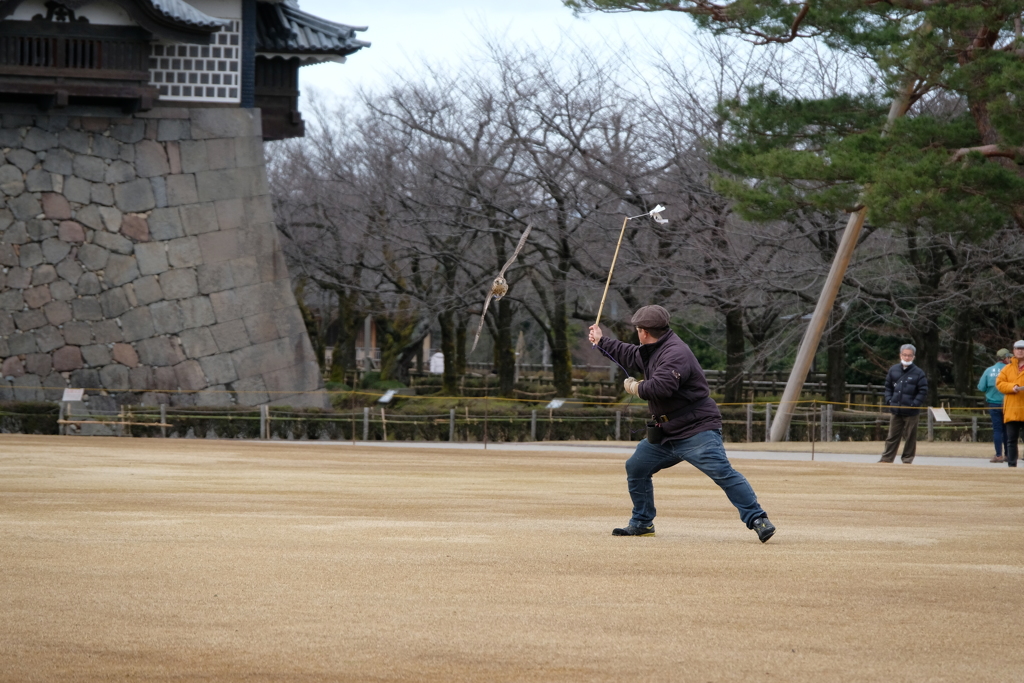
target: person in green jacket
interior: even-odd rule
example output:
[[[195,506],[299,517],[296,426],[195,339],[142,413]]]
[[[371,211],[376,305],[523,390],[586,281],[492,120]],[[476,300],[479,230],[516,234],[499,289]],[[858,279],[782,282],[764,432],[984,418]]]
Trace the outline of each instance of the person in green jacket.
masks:
[[[1003,348],[998,350],[996,354],[997,362],[984,371],[977,386],[977,390],[985,392],[987,405],[992,424],[995,455],[989,462],[1000,463],[1005,462],[1004,454],[1006,447],[1003,420],[1003,404],[1004,396],[996,387],[996,379],[1002,370],[1012,359],[1014,355],[1007,349]]]

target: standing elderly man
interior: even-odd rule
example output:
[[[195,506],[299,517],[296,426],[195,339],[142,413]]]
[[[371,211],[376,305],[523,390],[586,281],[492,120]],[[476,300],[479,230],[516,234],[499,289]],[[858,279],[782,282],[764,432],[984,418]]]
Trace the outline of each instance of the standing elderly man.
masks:
[[[1013,359],[1013,354],[1008,350],[1004,348],[996,352],[997,363],[985,370],[978,382],[977,389],[984,392],[993,430],[993,436],[995,455],[989,462],[1002,463],[1006,461],[1003,454],[1006,449],[1006,442],[1003,412],[1004,396],[996,386],[996,380],[1001,372]]]
[[[639,334],[640,346],[604,338],[598,324],[589,328],[589,340],[629,371],[642,370],[645,380],[627,378],[623,385],[627,392],[647,401],[652,416],[646,439],[642,440],[626,463],[628,489],[633,503],[632,517],[627,525],[612,532],[615,536],[654,536],[655,509],[652,476],[657,472],[685,461],[693,465],[719,485],[739,512],[741,521],[756,532],[762,544],[775,533],[775,528],[757,501],[756,495],[745,477],[734,469],[726,456],[721,435],[722,419],[716,403],[711,397],[703,371],[688,345],[670,330],[668,310],[658,305],[641,307],[630,320]]]
[[[902,437],[905,441],[901,461],[906,464],[912,463],[916,453],[917,428],[921,408],[927,399],[928,385],[926,374],[913,363],[916,356],[916,348],[910,344],[904,344],[900,349],[900,361],[889,369],[885,383],[885,400],[892,412],[888,436],[880,462],[893,463]]]

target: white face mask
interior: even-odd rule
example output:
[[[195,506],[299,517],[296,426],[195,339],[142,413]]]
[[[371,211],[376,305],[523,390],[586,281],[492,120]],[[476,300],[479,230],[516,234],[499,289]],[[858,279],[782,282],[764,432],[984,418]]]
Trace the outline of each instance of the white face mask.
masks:
[[[913,364],[913,361],[909,361],[901,360],[901,365],[902,363],[903,368],[906,368]]]

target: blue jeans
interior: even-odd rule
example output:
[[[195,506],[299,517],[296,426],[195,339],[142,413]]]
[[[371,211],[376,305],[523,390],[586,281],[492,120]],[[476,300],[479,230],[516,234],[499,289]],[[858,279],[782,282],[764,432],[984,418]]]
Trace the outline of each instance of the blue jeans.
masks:
[[[1004,428],[1002,407],[991,404],[988,405],[993,431],[993,437],[996,457],[1002,456],[1007,448],[1007,442]]]
[[[634,506],[630,525],[647,526],[651,524],[656,514],[654,501],[652,475],[659,471],[685,461],[691,464],[708,476],[723,489],[730,501],[738,510],[742,521],[750,528],[755,520],[766,515],[758,503],[754,491],[744,476],[734,469],[726,456],[720,430],[712,430],[699,433],[689,438],[668,441],[660,445],[653,445],[645,439],[638,444],[634,453],[625,463],[629,492]]]

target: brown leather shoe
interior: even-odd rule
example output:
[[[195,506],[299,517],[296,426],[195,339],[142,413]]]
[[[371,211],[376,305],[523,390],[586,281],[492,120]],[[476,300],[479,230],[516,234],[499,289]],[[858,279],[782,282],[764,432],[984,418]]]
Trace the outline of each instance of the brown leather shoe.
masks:
[[[991,464],[992,463],[1002,463],[1006,462],[1006,461],[1004,456],[996,456],[990,459]]]

